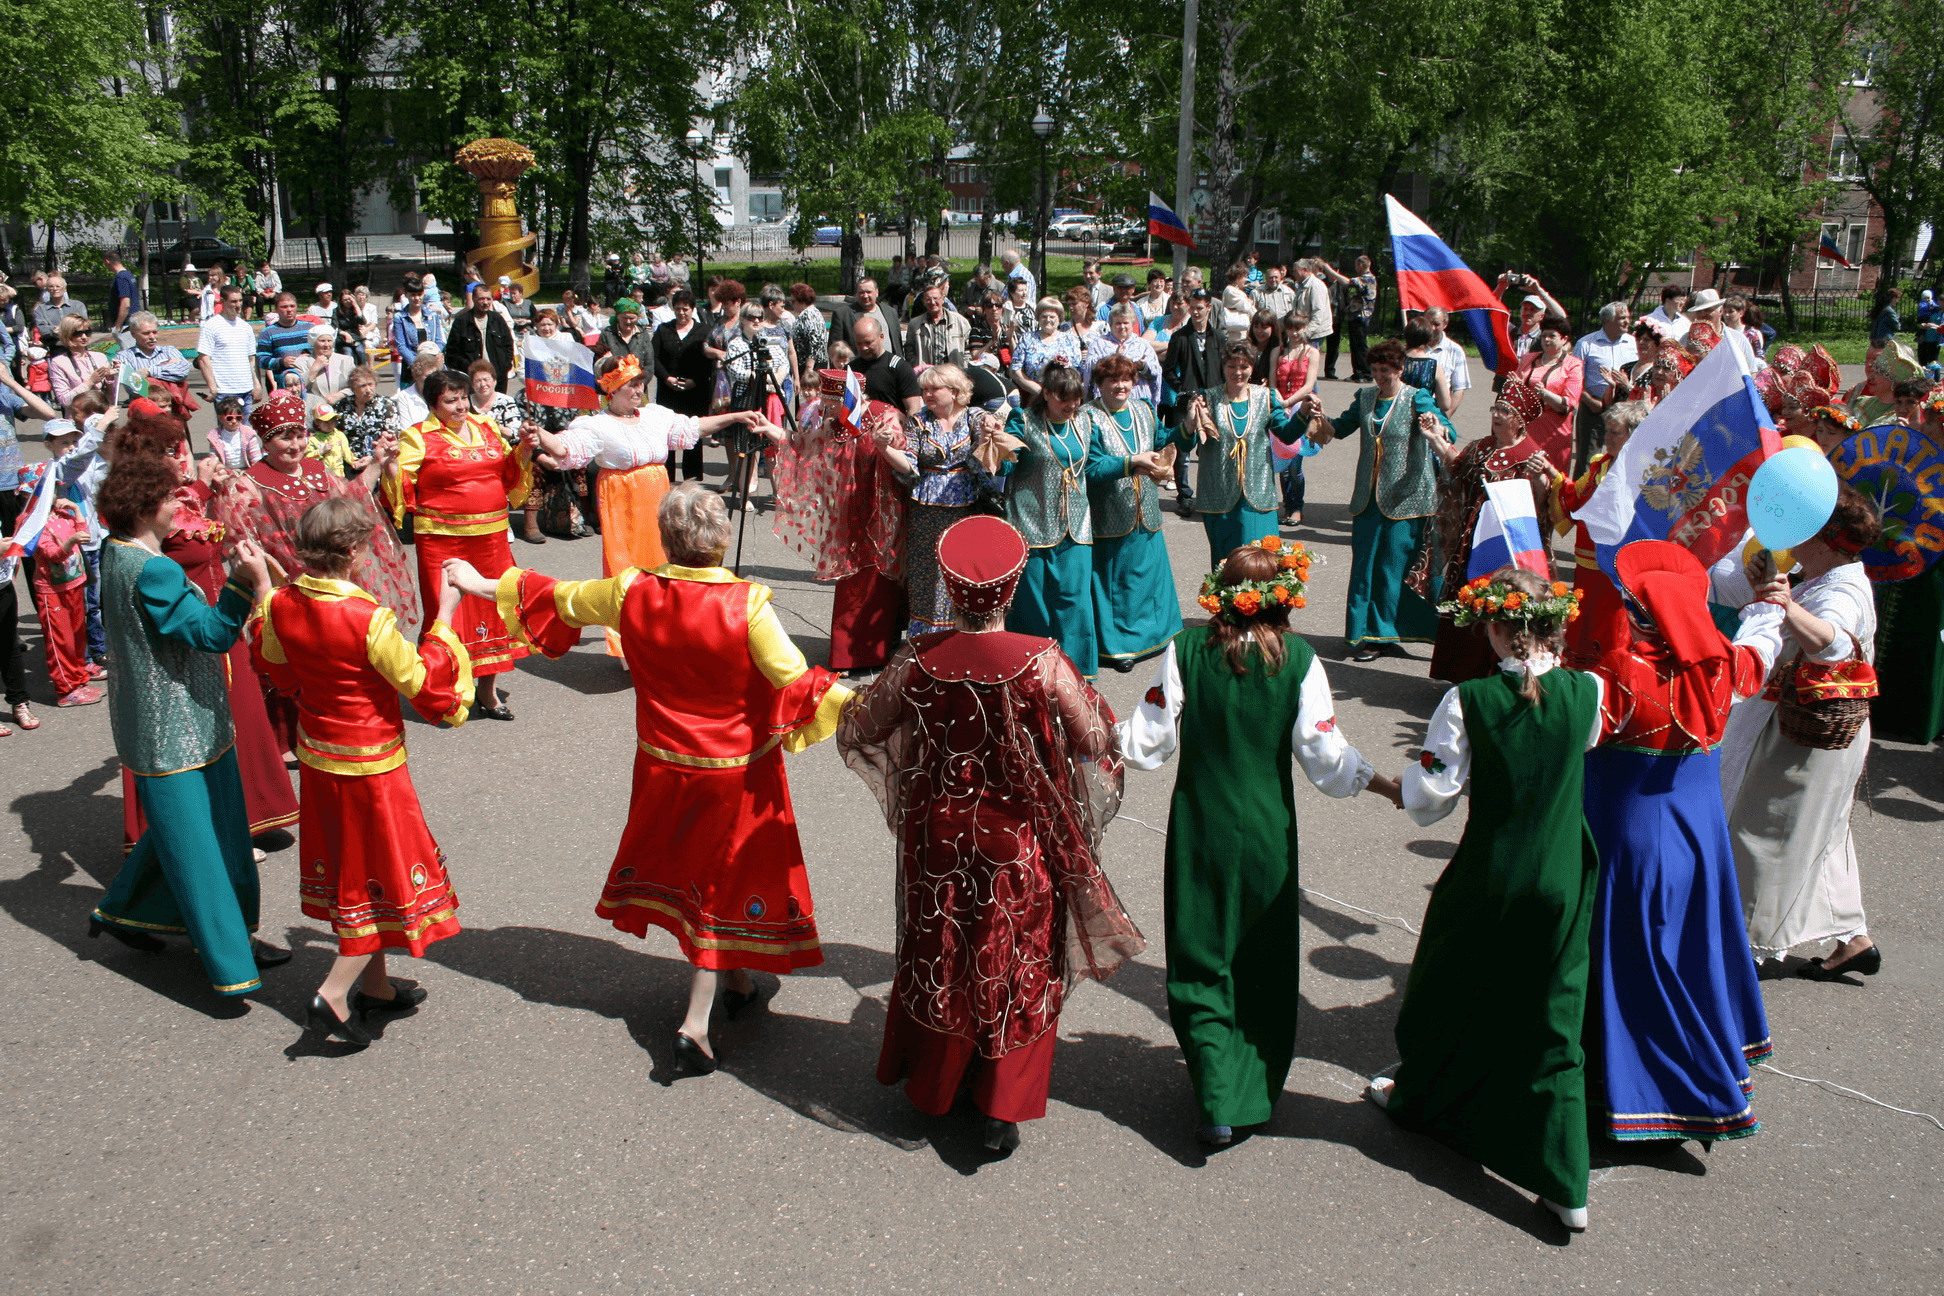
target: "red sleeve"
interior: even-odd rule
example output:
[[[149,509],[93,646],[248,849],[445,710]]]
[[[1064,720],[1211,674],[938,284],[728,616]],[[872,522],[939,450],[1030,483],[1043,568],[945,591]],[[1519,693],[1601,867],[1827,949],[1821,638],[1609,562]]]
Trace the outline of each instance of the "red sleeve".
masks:
[[[560,616],[554,595],[556,580],[538,572],[521,569],[510,601],[506,596],[507,585],[501,584],[500,610],[510,633],[517,639],[550,658],[562,657],[581,640],[581,627],[572,625]]]
[[[775,692],[771,714],[770,729],[772,733],[791,733],[813,722],[831,686],[838,682],[838,676],[825,668],[811,665],[797,680]]]
[[[457,641],[443,623],[436,623],[416,647],[425,669],[425,681],[417,694],[409,698],[410,705],[427,721],[434,724],[451,724],[470,707],[473,681],[469,662],[464,658],[463,651],[455,651]]]

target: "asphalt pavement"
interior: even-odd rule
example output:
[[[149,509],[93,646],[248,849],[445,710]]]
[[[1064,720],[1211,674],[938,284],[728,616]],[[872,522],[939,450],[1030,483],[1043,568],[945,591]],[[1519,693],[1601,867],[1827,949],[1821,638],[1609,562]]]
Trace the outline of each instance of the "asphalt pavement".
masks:
[[[1078,990],[1063,1017],[1049,1112],[1008,1160],[985,1158],[974,1113],[927,1119],[874,1079],[893,949],[892,842],[873,798],[827,743],[788,761],[827,962],[793,978],[759,977],[773,1000],[715,1034],[725,1065],[714,1077],[678,1076],[670,1047],[689,971],[671,937],[620,935],[592,912],[626,813],[633,745],[629,678],[592,635],[560,661],[527,660],[506,683],[517,722],[410,728],[411,770],[460,895],[465,931],[394,971],[427,987],[429,1000],[361,1053],[303,1038],[303,1008],[335,952],[321,924],[299,914],[293,847],[264,864],[264,935],[297,955],[244,1000],[217,999],[182,941],[155,957],[84,937],[88,912],[121,862],[119,780],[105,706],[57,712],[36,664],[43,729],[0,740],[0,1194],[0,1277],[17,1293],[1154,1292],[1934,1292],[1944,1289],[1944,1127],[1826,1086],[1757,1071],[1759,1136],[1715,1147],[1596,1144],[1589,1232],[1569,1238],[1522,1192],[1437,1144],[1400,1131],[1358,1097],[1364,1078],[1396,1062],[1392,1029],[1428,892],[1463,829],[1462,813],[1424,830],[1374,796],[1334,802],[1301,785],[1303,1008],[1298,1056],[1274,1121],[1228,1150],[1206,1155],[1164,1002],[1160,870],[1172,771],[1128,774],[1124,816],[1107,831],[1107,867],[1150,948],[1108,983]],[[1944,976],[1943,779],[1936,750],[1877,743],[1853,822],[1883,973],[1861,984],[1764,983],[1778,1068],[1944,1117],[1936,996]],[[1428,647],[1363,665],[1345,662],[1340,638],[1354,450],[1338,445],[1310,461],[1309,509],[1292,534],[1320,553],[1301,627],[1327,665],[1345,734],[1384,770],[1410,760],[1443,687],[1425,678]],[[815,662],[826,652],[831,591],[770,534],[768,514],[749,515],[744,574],[772,585],[785,625]],[[598,540],[514,546],[518,561],[567,578],[599,574]],[[1201,527],[1169,517],[1167,538],[1185,608],[1208,562]],[[1150,683],[1147,670],[1102,676],[1101,692],[1123,714]],[[1459,416],[1466,437],[1485,433],[1488,394],[1477,389]],[[1498,950],[1478,948],[1475,993],[1494,995]],[[1325,382],[1333,410],[1353,388]]]

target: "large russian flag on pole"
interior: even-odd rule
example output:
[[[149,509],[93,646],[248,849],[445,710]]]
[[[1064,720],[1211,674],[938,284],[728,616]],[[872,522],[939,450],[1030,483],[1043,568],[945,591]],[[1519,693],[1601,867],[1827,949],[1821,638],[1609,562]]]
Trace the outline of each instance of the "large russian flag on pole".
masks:
[[[1714,563],[1741,544],[1749,526],[1746,503],[1750,478],[1761,463],[1781,449],[1780,438],[1753,379],[1754,361],[1745,339],[1732,331],[1652,411],[1627,442],[1597,491],[1574,516],[1586,524],[1602,568],[1613,576],[1613,556],[1623,544],[1642,539],[1665,539],[1688,549],[1706,566]]]
[[[1405,309],[1420,310],[1437,307],[1462,317],[1486,367],[1496,373],[1511,373],[1515,360],[1509,329],[1509,311],[1480,276],[1466,266],[1432,229],[1393,196],[1385,195],[1400,302]]]
[[[1486,498],[1477,519],[1467,570],[1467,580],[1513,565],[1551,579],[1551,565],[1538,522],[1531,483],[1523,478],[1486,483]]]
[[[593,369],[594,361],[591,349],[568,334],[558,332],[550,338],[529,333],[523,340],[525,395],[534,405],[586,410],[600,408]]]
[[[1156,238],[1194,250],[1195,245],[1189,232],[1181,218],[1151,190],[1148,199],[1148,232]]]

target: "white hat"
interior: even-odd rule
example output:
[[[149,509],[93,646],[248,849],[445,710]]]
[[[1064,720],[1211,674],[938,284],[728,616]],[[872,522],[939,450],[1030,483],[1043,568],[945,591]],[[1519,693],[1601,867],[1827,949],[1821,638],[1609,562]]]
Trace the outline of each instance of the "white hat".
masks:
[[[502,275],[498,277],[497,282],[500,286],[511,286],[513,281],[509,275]]]
[[[1547,303],[1544,299],[1535,295],[1527,295],[1522,300],[1522,305],[1531,305],[1538,309],[1543,313],[1547,308]]]
[[[319,323],[314,325],[308,330],[307,337],[313,340],[322,339],[335,339],[337,332],[328,324]]]
[[[320,294],[334,291],[333,285],[328,282],[318,283],[315,291]]]
[[[1691,315],[1723,305],[1723,299],[1720,293],[1712,288],[1704,288],[1695,293],[1688,303],[1684,313]]]

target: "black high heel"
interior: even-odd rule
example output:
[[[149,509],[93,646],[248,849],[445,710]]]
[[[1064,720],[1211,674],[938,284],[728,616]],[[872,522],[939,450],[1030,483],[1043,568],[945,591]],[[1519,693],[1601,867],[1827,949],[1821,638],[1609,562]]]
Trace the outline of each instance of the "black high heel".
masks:
[[[990,1151],[1007,1154],[1017,1149],[1020,1143],[1020,1133],[1016,1123],[988,1117],[985,1123],[983,1146]]]
[[[427,994],[424,988],[416,986],[403,986],[392,980],[393,998],[381,999],[366,994],[360,989],[354,989],[348,1000],[354,1013],[368,1015],[374,1013],[400,1013],[414,1009],[425,1001]]]
[[[741,1013],[760,1002],[763,997],[761,988],[753,985],[751,991],[746,993],[729,990],[725,991],[723,996],[724,1016],[726,1020],[735,1020]]]
[[[1817,981],[1836,981],[1851,973],[1866,976],[1874,976],[1880,971],[1882,963],[1881,948],[1873,944],[1862,952],[1833,967],[1828,966],[1823,957],[1816,958],[1797,970],[1797,976]]]
[[[282,966],[292,961],[294,951],[271,946],[252,940],[253,961],[260,970]]]
[[[354,1010],[349,1019],[340,1020],[331,1006],[319,995],[314,995],[307,1010],[307,1029],[329,1038],[334,1036],[359,1048],[370,1046],[372,1038]]]
[[[91,940],[105,934],[129,948],[146,953],[160,953],[167,949],[166,943],[155,936],[122,928],[116,925],[103,922],[98,918],[90,917],[88,935]]]
[[[675,1035],[674,1048],[677,1059],[688,1069],[700,1075],[714,1074],[718,1067],[718,1060],[706,1054],[698,1043],[678,1030]]]

